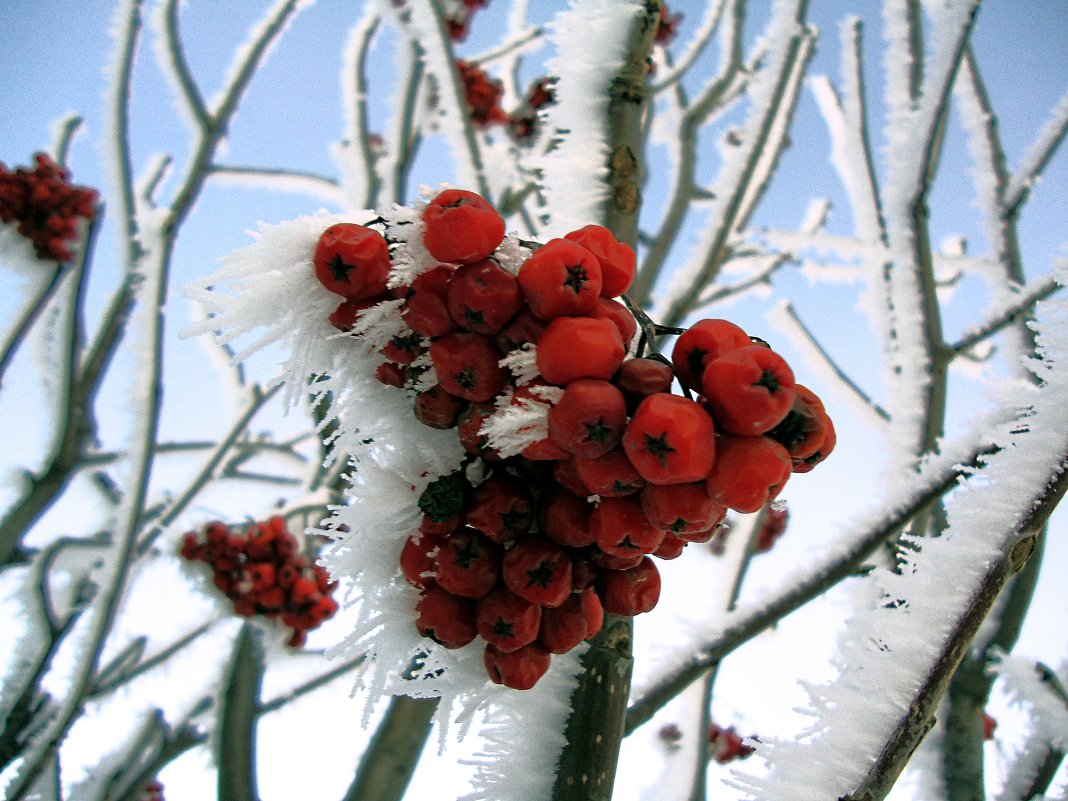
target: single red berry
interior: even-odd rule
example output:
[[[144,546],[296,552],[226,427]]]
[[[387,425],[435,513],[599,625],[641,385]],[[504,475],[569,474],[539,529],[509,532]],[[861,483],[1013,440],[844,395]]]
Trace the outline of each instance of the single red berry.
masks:
[[[258,605],[266,610],[274,612],[280,609],[284,606],[286,599],[286,593],[280,586],[270,586],[254,592],[253,597],[255,601]]]
[[[547,322],[535,316],[528,306],[523,305],[518,312],[495,337],[495,342],[500,350],[506,353],[524,344],[537,342],[547,327]]]
[[[311,607],[308,611],[308,616],[314,623],[313,628],[334,615],[338,608],[338,604],[330,595],[320,595],[313,603]]]
[[[639,401],[652,394],[670,392],[674,377],[671,365],[657,359],[647,358],[633,358],[625,361],[613,380],[627,398],[633,398]]]
[[[352,223],[338,223],[326,229],[320,237],[315,248],[314,261],[315,275],[326,289],[347,298],[368,298],[385,292],[390,265],[388,245],[383,236],[376,230]]]
[[[540,606],[514,594],[506,586],[500,585],[478,603],[476,617],[477,632],[485,640],[503,652],[514,651],[536,640],[543,610]]]
[[[601,456],[591,460],[575,456],[573,460],[577,474],[590,493],[604,497],[620,497],[636,493],[647,483],[631,462],[629,457],[622,447],[618,447]]]
[[[704,479],[708,474],[716,458],[715,431],[711,417],[698,403],[683,397],[666,393],[658,393],[645,398],[638,407],[623,437],[623,447],[635,468],[648,483],[661,484],[688,483]]]
[[[572,592],[580,594],[595,584],[600,572],[600,567],[593,562],[589,555],[594,552],[604,554],[595,548],[588,551],[571,551],[570,555],[572,559]]]
[[[527,304],[537,317],[548,320],[564,316],[579,316],[590,312],[595,305],[602,286],[601,268],[597,259],[590,251],[566,239],[552,239],[540,248],[519,268],[518,281]]]
[[[571,562],[566,553],[554,542],[544,537],[530,536],[516,542],[505,555],[502,564],[502,575],[505,585],[518,596],[544,607],[558,607],[571,593]]]
[[[566,459],[570,457],[569,453],[561,448],[553,442],[549,437],[545,437],[530,444],[523,448],[520,455],[525,459],[531,461],[553,461]]]
[[[650,522],[655,526],[666,530],[685,539],[690,535],[705,532],[720,522],[726,514],[726,507],[711,498],[704,481],[686,484],[660,485],[648,485],[640,492],[640,501],[643,511]]]
[[[625,399],[619,389],[607,381],[598,379],[578,379],[569,383],[560,399],[548,411],[548,430],[550,438],[562,448],[572,454],[586,458],[595,458],[608,452],[620,442],[627,420]]]
[[[795,396],[793,373],[783,358],[773,351],[760,345],[750,345],[728,351],[708,363],[702,378],[702,391],[720,429],[733,434],[754,435],[765,433],[782,421],[789,411]]]
[[[578,378],[597,378],[607,380],[611,378],[622,363],[625,354],[622,339],[616,326],[608,320],[586,317],[557,317],[551,321],[537,344],[536,357],[537,366],[543,378],[551,384],[565,385]]]
[[[713,499],[727,507],[743,513],[755,512],[765,503],[776,497],[790,476],[792,464],[788,453],[780,444],[764,436],[749,437],[725,434],[717,439],[717,459],[706,481],[707,490]]]
[[[466,190],[452,189],[441,192],[424,208],[423,217],[425,227],[423,241],[429,253],[438,261],[469,263],[486,259],[493,253],[503,240],[505,232],[504,220],[492,205],[475,193]]]
[[[441,385],[437,384],[417,395],[413,404],[415,418],[428,427],[445,430],[456,426],[462,413],[468,408],[469,402],[446,391]]]
[[[658,603],[661,587],[661,577],[653,561],[645,556],[637,566],[626,570],[607,570],[602,573],[600,579],[600,595],[606,613],[631,616],[650,611]]]
[[[585,498],[592,494],[591,490],[584,483],[578,473],[575,460],[571,457],[557,461],[553,466],[553,479],[555,483],[572,494],[581,498]]]
[[[501,547],[473,529],[463,529],[448,536],[436,556],[434,566],[436,582],[444,589],[456,595],[476,599],[482,598],[496,586],[501,577]]]
[[[603,625],[604,609],[602,601],[596,590],[592,586],[582,590],[579,594],[581,606],[587,622],[586,640],[591,639],[599,633]]]
[[[836,433],[832,422],[825,412],[821,415],[824,429],[824,434],[820,444],[816,451],[808,457],[793,460],[792,471],[796,473],[805,473],[810,471],[817,465],[827,458],[834,448],[836,443]]]
[[[629,350],[632,341],[637,331],[637,323],[633,315],[622,303],[610,298],[600,297],[588,316],[600,319],[606,319],[613,323],[619,331],[625,350]]]
[[[253,562],[246,565],[246,572],[254,590],[263,590],[276,584],[276,569],[274,564],[270,562]]]
[[[822,402],[811,390],[799,384],[795,384],[795,396],[790,409],[781,422],[767,432],[767,435],[784,446],[794,460],[806,459],[817,451],[822,443],[826,432],[825,421],[827,417]]]
[[[436,585],[432,585],[423,592],[416,606],[416,626],[422,636],[427,637],[447,648],[453,649],[462,647],[472,641],[478,633],[475,623],[476,606],[474,601],[453,595]]]
[[[382,301],[389,299],[389,295],[384,293],[365,298],[347,298],[341,302],[334,312],[329,315],[328,320],[333,327],[343,332],[349,332],[355,324],[360,313]]]
[[[503,544],[529,533],[534,517],[532,496],[528,487],[517,479],[502,473],[495,473],[476,489],[466,511],[466,522],[495,542]]]
[[[481,428],[486,419],[496,411],[495,404],[484,402],[468,404],[466,410],[461,413],[457,423],[457,431],[460,442],[466,452],[472,455],[480,457],[488,461],[498,461],[500,457],[496,450],[489,447],[487,436],[481,433]]]
[[[386,385],[398,388],[403,388],[407,382],[408,376],[408,372],[406,368],[389,361],[385,361],[376,368],[375,376],[377,380]]]
[[[590,515],[590,529],[598,546],[608,554],[626,557],[632,556],[637,553],[649,554],[657,549],[664,538],[666,530],[655,527],[646,517],[638,500],[632,497],[603,498]]]
[[[422,336],[437,337],[454,331],[458,326],[449,312],[447,298],[448,286],[456,269],[451,265],[438,265],[416,277],[411,284],[400,311],[402,318],[413,331]]]
[[[431,345],[431,357],[441,386],[451,394],[471,401],[482,402],[490,400],[504,389],[508,382],[508,372],[499,365],[501,354],[491,340],[481,335],[473,333],[454,332],[435,339]]]
[[[671,560],[679,557],[688,543],[668,531],[661,543],[651,555],[664,560]]]
[[[606,553],[599,548],[595,548],[590,551],[590,559],[594,566],[603,570],[613,571],[614,570],[624,570],[633,568],[640,564],[645,555],[639,551],[634,552],[631,556],[622,556]]]
[[[565,235],[565,239],[573,241],[590,251],[600,261],[603,277],[601,294],[606,297],[616,297],[625,293],[632,283],[636,274],[636,256],[634,250],[628,245],[618,241],[608,228],[591,224]]]
[[[543,610],[538,636],[538,640],[550,653],[557,654],[566,653],[586,639],[588,626],[586,617],[579,594],[570,594],[560,606]]]
[[[305,605],[313,602],[321,595],[317,584],[314,579],[303,576],[296,580],[289,590],[291,602],[296,605]]]
[[[423,337],[413,332],[409,332],[394,336],[379,352],[386,358],[399,365],[409,365],[425,352],[426,348],[423,344]]]
[[[434,563],[439,550],[446,540],[446,534],[430,534],[419,531],[408,537],[400,553],[399,562],[402,573],[407,581],[419,589],[424,589],[434,582]]]
[[[704,371],[710,361],[731,350],[751,345],[751,340],[744,330],[730,321],[719,319],[704,319],[699,321],[678,337],[672,350],[672,362],[680,382],[688,388],[701,392]]]
[[[590,529],[589,518],[594,506],[588,501],[569,492],[554,492],[549,498],[542,497],[539,509],[540,530],[548,537],[560,545],[571,547],[584,547],[594,543],[594,537]]]
[[[487,259],[477,262],[463,265],[455,273],[447,288],[447,303],[450,315],[460,327],[482,334],[496,334],[514,317],[524,303],[516,277],[491,260]]]
[[[532,688],[548,669],[551,661],[551,656],[545,648],[536,642],[512,652],[502,652],[491,643],[486,646],[484,660],[488,675],[493,682],[515,689],[524,690]]]

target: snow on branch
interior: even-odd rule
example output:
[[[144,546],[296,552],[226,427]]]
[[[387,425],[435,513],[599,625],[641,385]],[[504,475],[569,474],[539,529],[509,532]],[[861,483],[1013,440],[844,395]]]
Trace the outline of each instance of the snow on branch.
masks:
[[[796,740],[757,747],[772,769],[766,777],[739,776],[740,787],[762,799],[882,798],[927,730],[938,700],[981,621],[1010,577],[1025,564],[1039,532],[1068,483],[1068,410],[1062,401],[1068,389],[1068,303],[1062,298],[1043,303],[1039,343],[1041,357],[1030,365],[1042,384],[1037,391],[1019,384],[1016,403],[1030,407],[1020,417],[1000,427],[992,441],[998,450],[982,459],[985,464],[947,499],[948,529],[938,538],[909,539],[912,547],[897,570],[877,568],[857,588],[860,610],[847,624],[839,641],[838,676],[830,683],[809,689],[812,725]]]
[[[1048,163],[1068,132],[1068,92],[1066,92],[1051,111],[1049,117],[1037,135],[1035,140],[1026,150],[1017,169],[1013,174],[1006,188],[1004,196],[1006,207],[1013,212],[1024,202]]]
[[[550,237],[570,231],[578,220],[600,220],[609,190],[607,183],[609,147],[606,116],[610,85],[624,64],[626,46],[635,15],[642,11],[643,4],[638,2],[611,2],[607,0],[575,0],[568,9],[557,15],[548,25],[548,39],[555,52],[546,65],[549,74],[557,77],[556,90],[557,102],[548,107],[544,124],[558,140],[538,165],[542,173],[548,219],[544,235]]]

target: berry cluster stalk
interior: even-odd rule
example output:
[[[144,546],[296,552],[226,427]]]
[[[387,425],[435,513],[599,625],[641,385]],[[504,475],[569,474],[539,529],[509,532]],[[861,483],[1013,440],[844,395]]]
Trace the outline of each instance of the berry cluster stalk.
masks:
[[[624,731],[632,668],[632,618],[606,614],[604,626],[581,659],[584,670],[570,703],[572,711],[565,730],[566,744],[561,754],[552,801],[606,801],[611,798],[619,752]],[[609,90],[608,120],[609,170],[607,181],[611,190],[604,212],[604,225],[622,242],[636,246],[640,203],[641,153],[641,129],[647,101],[646,64],[660,15],[660,0],[648,0],[633,22],[623,67]]]

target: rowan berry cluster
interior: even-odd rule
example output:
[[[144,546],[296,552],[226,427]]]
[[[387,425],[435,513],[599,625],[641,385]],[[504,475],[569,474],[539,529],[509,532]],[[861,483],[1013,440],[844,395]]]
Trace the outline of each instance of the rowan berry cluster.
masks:
[[[714,723],[710,725],[709,736],[709,756],[721,765],[739,759],[744,759],[751,755],[756,750],[751,746],[746,744],[733,727],[723,728]]]
[[[419,273],[409,286],[387,291],[391,243],[374,228],[342,222],[324,231],[314,251],[315,274],[326,288],[346,298],[330,320],[344,331],[360,310],[387,298],[402,299],[399,312],[406,328],[384,347],[378,379],[412,393],[415,418],[434,429],[455,429],[469,461],[480,464],[477,480],[463,467],[430,483],[418,502],[424,518],[403,547],[400,571],[422,594],[416,609],[419,632],[447,647],[459,648],[482,636],[490,679],[514,688],[530,688],[548,667],[551,653],[565,653],[600,630],[604,612],[632,616],[653,609],[660,595],[661,578],[651,557],[675,559],[690,542],[708,542],[729,508],[751,513],[775,497],[792,472],[808,470],[830,452],[834,432],[819,400],[796,384],[785,361],[764,344],[755,344],[739,327],[722,320],[703,320],[677,338],[672,357],[626,357],[641,326],[633,313],[618,300],[635,278],[635,252],[601,226],[589,225],[547,242],[510,270],[494,257],[505,236],[505,222],[486,199],[455,188],[436,195],[422,211],[422,245],[438,263]],[[492,437],[493,424],[520,408],[543,416],[513,432],[523,443],[504,446]],[[432,368],[436,382],[427,388],[426,370]],[[677,379],[687,395],[671,392]]]
[[[504,91],[502,82],[491,77],[477,65],[458,58],[456,65],[464,86],[465,99],[470,119],[476,127],[484,128],[494,124],[507,124],[515,139],[521,142],[531,139],[537,127],[538,110],[554,102],[553,79],[541,78],[534,82],[519,107],[510,113],[504,111],[500,104]]]
[[[68,243],[77,238],[78,218],[92,219],[96,212],[96,192],[88,188],[71,184],[69,171],[60,168],[47,154],[39,153],[35,155],[34,169],[18,168],[13,172],[0,162],[0,222],[16,224],[18,232],[32,242],[38,259],[65,262],[73,258]]]
[[[488,5],[489,0],[450,0],[445,4],[444,17],[450,38],[457,43],[463,41],[467,36],[473,15],[478,10]]]
[[[655,42],[662,44],[666,44],[673,40],[677,33],[677,29],[683,18],[683,14],[671,14],[665,1],[660,5],[659,19],[657,29],[654,35]]]
[[[293,631],[287,645],[300,648],[306,642],[306,633],[334,615],[339,606],[332,596],[336,585],[321,566],[313,563],[302,553],[296,537],[288,531],[283,517],[275,516],[261,523],[252,523],[242,533],[217,520],[207,524],[202,531],[189,531],[183,537],[180,552],[184,558],[208,564],[213,569],[213,584],[232,601],[235,613],[244,617],[261,615],[271,620],[279,620]]]
[[[137,797],[137,801],[166,801],[163,793],[164,785],[157,780],[152,780],[144,787],[142,791]]]

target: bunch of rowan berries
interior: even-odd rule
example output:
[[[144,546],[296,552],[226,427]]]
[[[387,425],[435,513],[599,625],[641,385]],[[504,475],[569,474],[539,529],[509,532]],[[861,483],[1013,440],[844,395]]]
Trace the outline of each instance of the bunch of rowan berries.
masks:
[[[450,38],[456,42],[463,41],[467,36],[473,15],[478,10],[488,5],[489,0],[447,0],[444,9],[444,19]]]
[[[18,232],[32,242],[38,259],[65,262],[73,257],[67,243],[78,237],[78,218],[92,219],[96,212],[96,192],[92,189],[71,184],[69,171],[61,169],[48,154],[37,153],[34,169],[18,168],[13,172],[0,162],[0,222],[16,224]]]
[[[511,112],[505,112],[500,104],[504,93],[503,84],[490,76],[476,64],[457,58],[456,65],[463,84],[468,114],[474,127],[483,128],[496,124],[506,124],[516,140],[521,143],[530,140],[536,131],[538,123],[538,110],[554,102],[553,79],[545,77],[540,78],[534,82],[517,108]]]
[[[745,743],[742,737],[738,734],[733,726],[724,728],[712,722],[709,729],[709,756],[721,765],[735,760],[748,758],[755,751],[754,747]]]
[[[137,801],[166,801],[163,793],[164,789],[164,785],[155,779],[148,782],[137,797]]]
[[[213,569],[213,584],[232,601],[235,613],[244,617],[260,615],[272,620],[279,620],[292,631],[287,645],[300,648],[306,642],[306,633],[334,615],[339,607],[332,594],[336,586],[322,567],[311,562],[302,552],[297,539],[287,528],[283,517],[274,516],[261,523],[255,521],[243,531],[236,530],[219,521],[210,522],[200,531],[190,531],[183,535],[180,553],[185,559],[205,563]]]
[[[618,300],[635,278],[636,253],[601,226],[589,225],[539,246],[517,268],[495,254],[505,238],[505,222],[491,204],[473,192],[450,188],[429,201],[422,212],[422,244],[435,261],[406,286],[387,290],[391,267],[391,241],[372,227],[342,222],[324,231],[313,257],[317,277],[326,288],[345,298],[330,319],[344,331],[362,310],[385,299],[402,300],[398,310],[406,328],[382,348],[378,380],[410,392],[415,418],[434,429],[455,429],[468,463],[430,483],[418,501],[423,520],[404,545],[400,559],[402,575],[422,592],[416,610],[418,631],[452,649],[482,637],[490,679],[517,688],[530,688],[548,668],[551,653],[564,653],[600,631],[604,613],[635,616],[656,606],[662,582],[652,557],[676,559],[689,542],[708,542],[729,509],[752,513],[774,498],[793,472],[805,472],[828,455],[834,443],[833,427],[816,395],[797,385],[783,357],[726,320],[703,320],[677,337],[671,358],[627,354],[642,328],[637,354],[650,342],[649,320]],[[530,425],[520,446],[492,439],[492,423],[518,408],[543,411],[541,428]],[[478,462],[477,479],[465,467]]]

